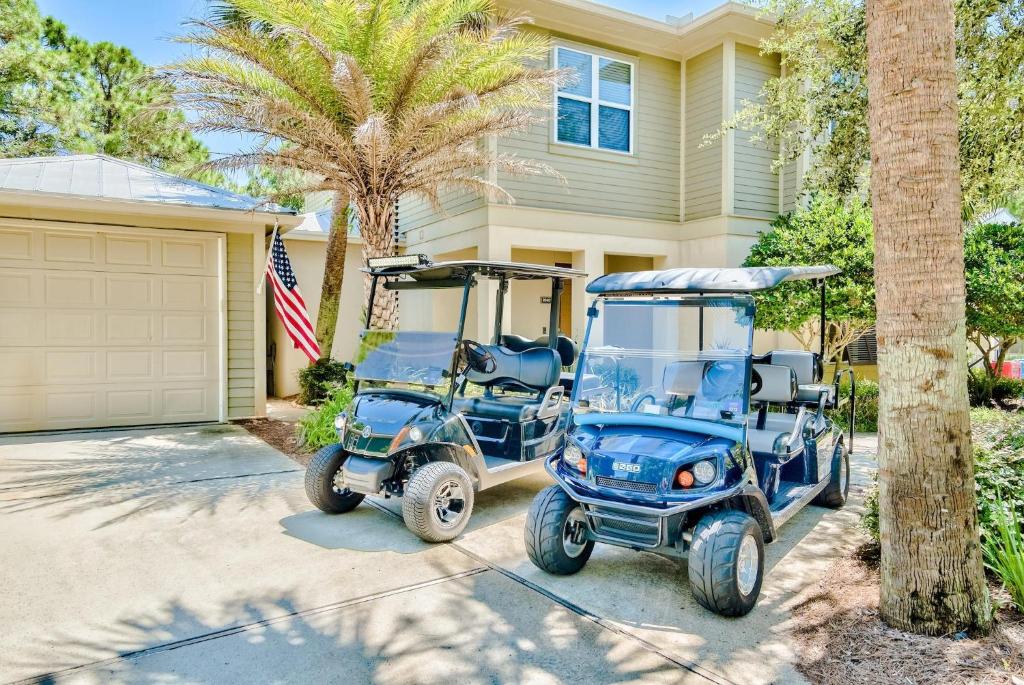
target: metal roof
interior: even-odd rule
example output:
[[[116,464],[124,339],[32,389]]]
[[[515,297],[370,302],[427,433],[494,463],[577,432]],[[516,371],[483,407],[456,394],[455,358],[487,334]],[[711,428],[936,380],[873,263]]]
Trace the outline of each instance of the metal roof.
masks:
[[[535,264],[494,261],[458,260],[457,261],[431,262],[416,267],[387,267],[375,270],[369,269],[363,270],[382,276],[400,276],[407,275],[417,281],[427,282],[454,279],[463,279],[469,275],[474,274],[492,278],[504,277],[515,280],[530,280],[552,278],[566,278],[585,277],[586,273],[580,270]]]
[[[651,292],[674,293],[725,293],[750,292],[768,289],[787,281],[802,280],[819,280],[840,273],[840,269],[830,265],[816,266],[723,268],[682,268],[659,271],[627,272],[604,275],[591,282],[586,289],[588,293],[597,294]]]
[[[274,204],[157,170],[143,165],[99,154],[68,156],[0,159],[0,194],[7,192],[34,193],[93,199],[164,204],[191,207],[284,214],[294,214],[294,212]]]

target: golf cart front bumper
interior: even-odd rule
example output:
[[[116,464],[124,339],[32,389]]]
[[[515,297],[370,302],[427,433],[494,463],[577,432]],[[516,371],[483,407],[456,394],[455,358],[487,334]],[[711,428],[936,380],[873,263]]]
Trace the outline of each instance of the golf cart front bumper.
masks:
[[[560,473],[557,467],[561,455],[553,455],[545,460],[545,469],[562,489],[574,500],[579,502],[586,516],[589,538],[599,542],[637,549],[655,550],[662,552],[685,554],[689,546],[689,536],[685,535],[687,513],[742,494],[746,488],[743,484],[708,494],[696,500],[662,506],[653,506],[624,502],[598,497],[583,492]]]

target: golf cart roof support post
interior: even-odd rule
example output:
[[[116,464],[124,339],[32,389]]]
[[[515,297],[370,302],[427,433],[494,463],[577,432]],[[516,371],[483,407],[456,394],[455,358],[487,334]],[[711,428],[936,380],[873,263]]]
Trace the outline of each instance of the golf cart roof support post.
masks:
[[[551,303],[549,315],[548,340],[550,349],[557,349],[558,341],[558,326],[560,311],[560,301],[563,288],[563,283],[561,278],[552,278]]]
[[[371,276],[371,281],[368,300],[365,327],[368,331],[372,326],[372,319],[373,305],[377,289],[378,281],[380,277],[375,274]]]
[[[596,302],[592,302],[587,309],[587,322],[583,337],[583,341],[579,357],[576,361],[576,369],[574,373],[574,380],[570,396],[571,402],[575,403],[577,390],[580,388],[582,372],[585,366],[583,358],[587,350],[594,320],[598,318],[598,311]]]
[[[492,345],[501,345],[503,315],[505,296],[508,290],[508,280],[503,274],[499,279],[495,312],[494,328]]]
[[[704,352],[704,306],[702,305],[698,307],[698,315],[699,319],[698,323],[699,333],[698,348],[700,352]],[[704,296],[702,292],[700,296]]]
[[[471,275],[466,278],[463,293],[460,309],[459,321],[456,336],[456,351],[453,355],[450,370],[450,376],[451,380],[446,399],[446,407],[450,412],[453,402],[456,383],[455,383],[457,367],[459,358],[458,349],[461,344],[463,339],[470,292],[475,282],[474,277]]]
[[[826,325],[826,282],[824,278],[820,282],[820,325],[819,329],[820,333],[820,343],[819,345],[820,355],[823,364],[825,361],[825,347]]]

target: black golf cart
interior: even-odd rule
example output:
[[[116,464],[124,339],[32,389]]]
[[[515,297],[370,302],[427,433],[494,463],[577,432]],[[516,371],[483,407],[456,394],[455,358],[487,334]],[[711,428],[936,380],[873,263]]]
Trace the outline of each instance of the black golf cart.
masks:
[[[749,612],[759,596],[764,567],[764,544],[776,538],[778,528],[808,503],[841,508],[849,490],[848,452],[853,436],[846,438],[825,413],[839,401],[839,374],[823,385],[822,352],[779,350],[753,356],[755,302],[751,293],[798,280],[811,297],[820,286],[821,322],[824,331],[825,278],[839,272],[834,266],[811,267],[692,269],[612,274],[595,279],[586,290],[598,297],[588,312],[589,321],[571,402],[572,410],[564,452],[545,461],[557,484],[539,493],[531,506],[524,535],[529,556],[538,567],[555,575],[579,572],[597,542],[687,558],[692,595],[706,608],[731,617]],[[851,375],[849,406],[851,427],[855,410]]]
[[[356,507],[366,495],[400,496],[405,525],[426,542],[453,540],[465,527],[473,509],[474,493],[543,469],[544,460],[562,448],[568,409],[561,377],[562,368],[574,364],[577,348],[570,338],[558,334],[559,304],[565,280],[586,275],[576,270],[538,265],[480,261],[429,262],[422,254],[370,260],[371,287],[366,311],[371,311],[378,288],[398,291],[407,317],[418,320],[417,330],[363,331],[361,348],[353,372],[357,390],[351,406],[334,420],[339,442],[319,450],[308,466],[304,487],[311,502],[326,513],[344,513]],[[551,281],[547,330],[532,338],[502,332],[503,303],[511,281]],[[463,333],[474,287],[484,278],[497,281],[496,312],[490,344],[464,339]]]

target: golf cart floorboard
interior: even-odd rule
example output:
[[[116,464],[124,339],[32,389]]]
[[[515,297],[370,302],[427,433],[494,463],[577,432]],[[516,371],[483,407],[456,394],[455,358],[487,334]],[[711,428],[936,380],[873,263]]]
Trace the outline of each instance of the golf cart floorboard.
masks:
[[[789,481],[781,481],[778,492],[771,505],[771,513],[775,527],[781,526],[817,496],[828,484],[831,476],[828,476],[815,485]]]

